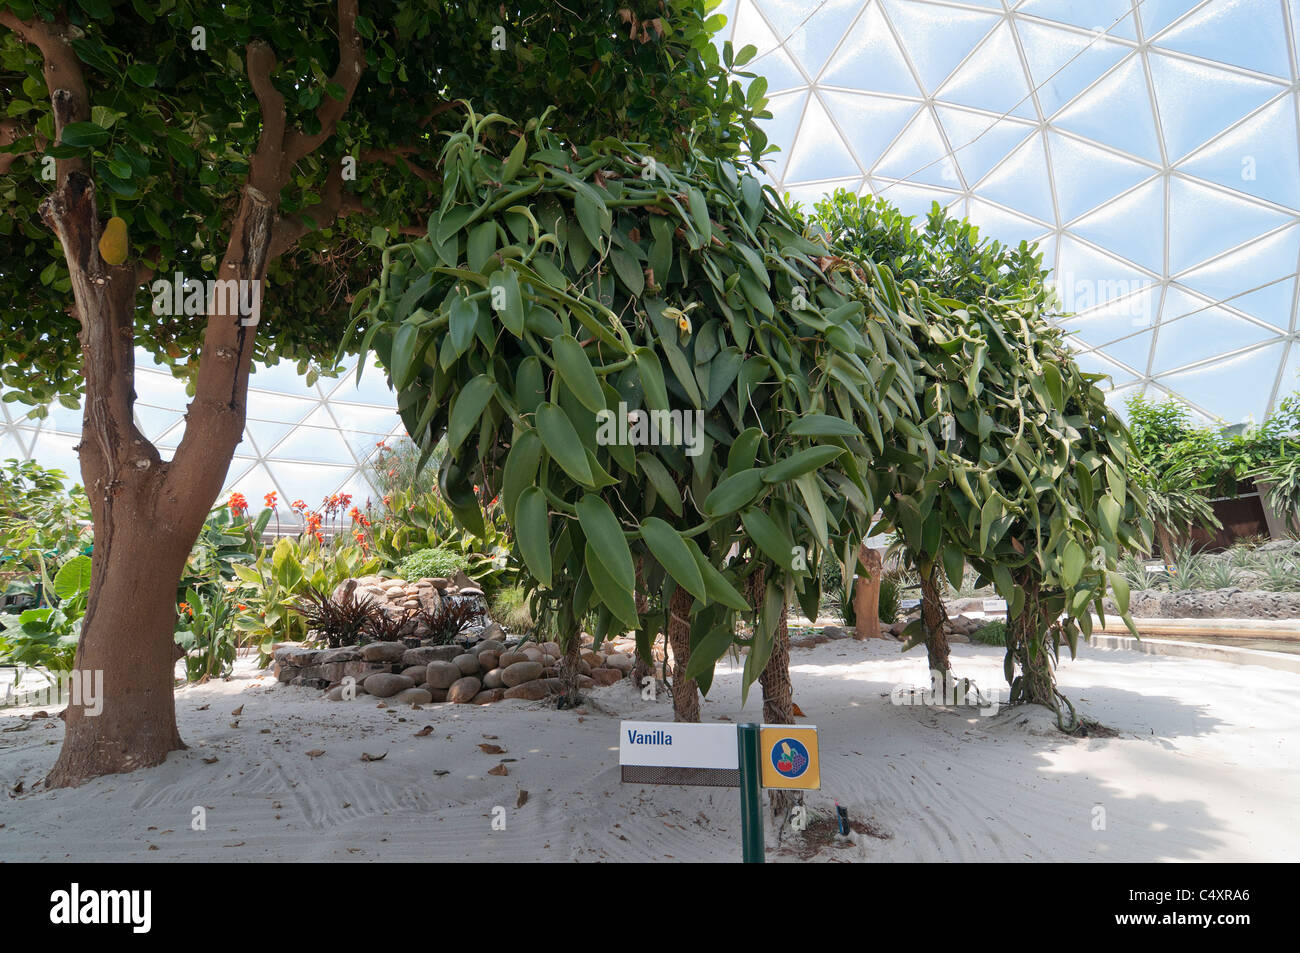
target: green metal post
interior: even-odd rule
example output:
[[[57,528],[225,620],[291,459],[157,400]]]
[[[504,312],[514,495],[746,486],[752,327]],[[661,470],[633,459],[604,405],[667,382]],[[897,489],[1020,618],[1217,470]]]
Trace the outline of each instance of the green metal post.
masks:
[[[739,765],[743,854],[743,863],[763,863],[765,859],[764,839],[761,812],[760,726],[756,724],[746,723],[738,726]]]

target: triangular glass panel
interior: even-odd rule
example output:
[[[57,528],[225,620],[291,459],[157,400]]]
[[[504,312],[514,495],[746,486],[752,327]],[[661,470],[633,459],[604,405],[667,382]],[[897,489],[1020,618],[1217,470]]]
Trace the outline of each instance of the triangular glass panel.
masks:
[[[819,86],[837,86],[855,90],[873,91],[914,97],[922,95],[903,55],[878,5],[873,2],[858,20],[818,80]]]
[[[914,185],[903,182],[893,182],[882,180],[873,180],[875,194],[882,196],[906,215],[916,217],[921,221],[929,213],[933,204],[937,201],[941,207],[946,206],[958,196],[954,193],[931,186]]]
[[[1294,95],[1285,95],[1199,150],[1178,166],[1180,171],[1219,183],[1235,190],[1295,209],[1300,209],[1300,154],[1297,150],[1297,132]]]
[[[1227,423],[1236,423],[1251,419],[1257,423],[1262,421],[1268,400],[1267,388],[1242,386],[1242,381],[1267,381],[1271,383],[1275,379],[1284,344],[1277,343],[1267,345],[1224,360],[1185,371],[1161,376],[1159,382],[1188,400],[1207,409]]]
[[[1099,35],[1104,33],[1109,36],[1136,40],[1130,0],[1026,0],[1017,9],[1018,13],[1055,21],[1087,29]]]
[[[1035,125],[1010,118],[998,119],[987,114],[940,104],[934,107],[951,146],[958,165],[962,171],[967,182],[977,182],[996,164],[1008,155],[1037,129]]]
[[[1192,296],[1177,287],[1170,287],[1166,294],[1152,362],[1152,375],[1160,374],[1228,352],[1259,343],[1273,336],[1274,332],[1232,315],[1224,310]]]
[[[1233,307],[1250,313],[1282,328],[1289,327],[1289,323],[1297,260],[1300,255],[1300,228],[1292,227],[1234,250],[1207,263],[1177,276],[1179,283],[1216,301],[1228,300]],[[1267,287],[1252,291],[1267,282]],[[1249,304],[1245,303],[1248,297],[1254,300]]]
[[[770,119],[759,121],[760,126],[771,142],[780,146],[782,150],[765,157],[764,165],[773,177],[780,180],[789,158],[789,150],[795,141],[795,132],[799,126],[805,102],[810,94],[806,91],[770,97],[768,108],[772,115]]]
[[[1171,273],[1177,273],[1226,250],[1290,222],[1293,218],[1188,179],[1175,176],[1170,178],[1169,257]]]
[[[1158,42],[1157,34],[1191,10],[1201,4],[1204,0],[1144,0],[1138,11],[1144,34],[1147,38],[1154,38]]]
[[[802,88],[808,85],[807,80],[786,52],[778,47],[745,65],[742,71],[751,72],[763,77],[767,80],[769,94]]]
[[[810,14],[806,10],[807,4],[791,4],[766,0],[760,0],[760,5],[782,37],[786,37],[784,45],[796,58],[810,76],[817,76],[839,44],[863,6],[863,0],[827,0],[816,5]],[[797,8],[798,21],[789,29],[773,18],[777,8]]]
[[[1036,222],[985,201],[978,197],[972,197],[969,201],[969,206],[966,217],[980,229],[981,233],[1008,245],[1017,246],[1022,240],[1032,242],[1042,236],[1044,225],[1040,222]]]
[[[954,190],[960,189],[960,179],[943,138],[930,110],[921,110],[873,171],[873,175],[925,184],[930,184]]]
[[[888,17],[900,37],[901,44],[913,64],[925,90],[935,91],[957,66],[1002,19],[996,14],[916,3],[911,0],[881,0]]]
[[[1008,207],[1024,213],[1050,225],[1056,222],[1051,185],[1045,153],[1041,136],[1033,136],[1018,148],[983,180],[977,186],[978,194]]]
[[[1135,380],[1135,375],[1122,366],[1104,357],[1099,351],[1088,351],[1075,354],[1075,362],[1083,372],[1107,375],[1113,385],[1122,385]]]
[[[1291,58],[1287,45],[1286,26],[1281,9],[1277,3],[1234,0],[1205,5],[1156,39],[1155,43],[1161,47],[1283,78],[1290,80]]]
[[[1059,298],[1061,310],[1067,314],[1086,312],[1099,307],[1103,307],[1156,287],[1157,281],[1127,263],[1092,248],[1067,233],[1060,238],[1056,269],[1051,280]],[[1154,314],[1150,298],[1134,304],[1145,309],[1146,326],[1151,325]],[[1134,310],[1134,316],[1141,316]]]
[[[1165,237],[1164,228],[1164,179],[1156,179],[1138,187],[1075,222],[1071,230],[1091,242],[1158,274],[1163,274]]]
[[[1004,21],[983,41],[973,55],[961,65],[936,94],[936,98],[955,104],[975,107],[999,114],[1010,113],[1027,104],[1032,117],[1032,99],[1010,24]]]
[[[754,6],[753,0],[738,0],[735,15],[731,25],[732,29],[731,36],[734,49],[738,51],[748,45],[754,45],[759,56],[778,46],[778,39],[765,19]]]
[[[901,132],[920,107],[915,102],[879,96],[857,94],[830,90],[821,90],[818,94],[847,138],[849,144],[863,168],[870,168]]]
[[[1047,133],[1056,192],[1062,221],[1069,222],[1155,174],[1156,170],[1076,138],[1052,130]]]
[[[865,171],[858,165],[831,119],[818,95],[814,94],[808,101],[797,136],[790,150],[790,157],[781,179],[790,183],[839,178],[860,177]]]
[[[1269,82],[1250,78],[1205,65],[1180,59],[1153,49],[1147,56],[1169,159],[1176,161],[1276,95],[1286,87]]]
[[[1145,74],[1139,57],[1130,56],[1057,115],[1053,122],[1066,130],[1153,162],[1161,162],[1160,141],[1151,109]],[[1116,120],[1117,115],[1123,117],[1122,123]]]
[[[1076,33],[1026,18],[1017,16],[1014,21],[1038,100],[1044,115],[1053,115],[1096,79],[1114,66],[1129,52],[1130,48],[1122,43],[1092,35]]]

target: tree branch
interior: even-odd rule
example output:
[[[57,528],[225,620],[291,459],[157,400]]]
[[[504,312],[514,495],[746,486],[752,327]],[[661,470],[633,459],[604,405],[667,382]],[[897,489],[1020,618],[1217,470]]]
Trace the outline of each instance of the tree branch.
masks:
[[[338,17],[339,62],[331,82],[345,90],[341,100],[326,93],[316,113],[321,126],[320,132],[309,136],[298,130],[290,134],[285,143],[285,158],[287,167],[291,168],[302,158],[312,153],[333,135],[338,122],[346,112],[357,87],[365,65],[361,40],[355,26],[358,9],[357,0],[338,0]]]
[[[44,80],[50,93],[54,113],[56,141],[61,141],[63,128],[71,122],[86,121],[90,118],[89,98],[80,62],[71,47],[63,27],[34,18],[24,22],[10,11],[0,11],[0,23],[19,35],[23,40],[39,49],[42,55]],[[56,160],[57,183],[61,186],[72,172],[87,172],[88,165],[83,157]]]

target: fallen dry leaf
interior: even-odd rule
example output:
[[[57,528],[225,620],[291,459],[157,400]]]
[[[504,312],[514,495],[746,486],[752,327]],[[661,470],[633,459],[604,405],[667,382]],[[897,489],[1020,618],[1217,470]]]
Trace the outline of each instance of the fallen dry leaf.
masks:
[[[493,755],[506,753],[506,749],[494,744],[479,744],[478,746],[485,754]]]
[[[487,774],[495,776],[507,776],[509,772],[505,764],[501,763],[487,771]]]
[[[792,702],[792,712],[794,716],[801,717],[806,717],[800,708],[797,704]]]
[[[233,729],[237,729],[239,727],[239,723],[237,720],[229,723],[229,727]]]
[[[382,760],[386,757],[388,752],[377,756],[362,752],[361,760],[364,762],[372,762]]]
[[[216,755],[211,757],[206,757],[201,760],[206,764],[212,764],[218,762],[219,759]]]
[[[423,737],[427,736],[431,733],[433,729],[431,725],[427,725],[419,731],[414,734],[414,737]]]
[[[522,807],[527,803],[529,796],[529,791],[521,789],[519,792],[516,805],[517,809]]]
[[[198,707],[195,711],[204,711],[210,709],[210,704],[205,704]]]
[[[306,753],[309,758],[316,758],[324,754],[326,751],[319,749],[314,749]]]
[[[241,716],[244,706],[242,705],[237,708],[231,712],[231,716],[236,717]]]
[[[487,740],[497,740],[498,736],[491,734],[484,734],[482,737]]]

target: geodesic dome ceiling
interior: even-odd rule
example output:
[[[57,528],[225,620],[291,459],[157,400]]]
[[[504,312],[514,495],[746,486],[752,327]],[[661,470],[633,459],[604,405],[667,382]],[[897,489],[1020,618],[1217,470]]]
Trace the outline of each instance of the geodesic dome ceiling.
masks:
[[[1003,241],[1037,240],[1052,270],[1081,367],[1112,376],[1116,398],[1143,387],[1153,397],[1177,394],[1208,420],[1260,422],[1276,400],[1300,386],[1296,275],[1300,252],[1300,154],[1297,147],[1297,45],[1300,41],[1299,0],[726,0],[717,9],[729,18],[721,38],[759,51],[745,69],[767,77],[771,113],[767,133],[782,149],[768,167],[777,184],[806,204],[839,187],[880,195],[910,214],[924,214],[934,200]]]
[[[1300,387],[1300,342],[1297,338],[1297,272],[1300,261],[1300,158],[1297,107],[1300,0],[724,0],[717,9],[728,21],[716,39],[759,50],[746,69],[766,76],[773,118],[766,123],[770,140],[781,147],[767,167],[777,184],[806,204],[838,188],[875,192],[912,214],[924,214],[935,200],[1003,241],[1037,240],[1051,266],[1082,367],[1112,376],[1116,398],[1139,389],[1181,397],[1207,420],[1260,422],[1277,398]],[[381,370],[308,384],[288,365],[256,368],[250,383],[249,422],[226,482],[256,504],[273,489],[282,504],[347,491],[360,501],[377,496],[363,474],[378,441],[403,431]],[[76,453],[82,413],[55,405],[43,421],[26,419],[24,406],[0,404],[0,457],[34,458],[79,480]],[[187,399],[182,385],[140,353],[137,423],[165,454],[175,447]]]

